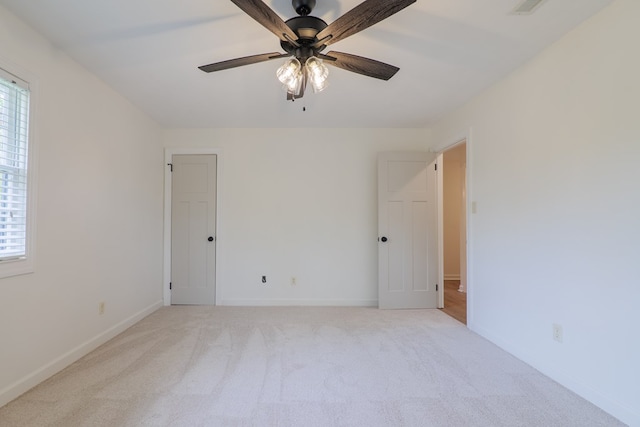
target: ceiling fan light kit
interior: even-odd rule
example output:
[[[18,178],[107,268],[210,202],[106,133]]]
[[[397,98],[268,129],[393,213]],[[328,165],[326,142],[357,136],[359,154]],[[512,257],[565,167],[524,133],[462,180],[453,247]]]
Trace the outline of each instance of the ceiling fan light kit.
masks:
[[[316,4],[316,0],[292,0],[292,5],[298,16],[284,21],[268,6],[261,0],[230,0],[237,6],[280,39],[280,45],[286,53],[269,53],[223,61],[198,67],[206,73],[267,61],[273,59],[291,57],[275,72],[287,93],[287,100],[294,100],[302,97],[308,83],[316,94],[327,88],[329,71],[326,64],[367,76],[388,81],[400,68],[371,59],[345,53],[333,51],[324,54],[320,53],[329,45],[359,32],[393,15],[417,0],[366,0],[328,25],[324,20],[310,15]]]
[[[303,67],[297,58],[292,58],[286,61],[276,72],[278,79],[283,85],[283,89],[288,93],[288,97],[293,99],[302,97],[307,83],[311,84],[314,93],[318,93],[325,89],[328,85],[327,79],[329,72],[328,68],[323,64],[321,60],[311,55],[305,62]]]

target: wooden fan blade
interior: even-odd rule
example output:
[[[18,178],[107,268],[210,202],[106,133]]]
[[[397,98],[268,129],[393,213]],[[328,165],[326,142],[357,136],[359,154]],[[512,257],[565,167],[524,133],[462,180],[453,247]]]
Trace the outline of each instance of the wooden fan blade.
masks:
[[[317,39],[320,40],[330,35],[332,37],[324,44],[329,45],[361,31],[381,21],[405,8],[417,0],[366,0],[343,15],[317,34]]]
[[[269,53],[256,55],[233,59],[205,65],[198,67],[201,70],[208,73],[257,63],[279,58],[287,57],[291,54],[282,54],[275,52],[273,53]]]
[[[247,14],[277,36],[281,40],[286,41],[285,33],[291,40],[296,40],[299,38],[273,10],[262,1],[260,0],[230,0]]]
[[[367,76],[384,80],[388,80],[396,74],[399,68],[382,62],[371,59],[345,53],[333,51],[326,53],[326,57],[335,58],[335,61],[329,60],[324,63]]]

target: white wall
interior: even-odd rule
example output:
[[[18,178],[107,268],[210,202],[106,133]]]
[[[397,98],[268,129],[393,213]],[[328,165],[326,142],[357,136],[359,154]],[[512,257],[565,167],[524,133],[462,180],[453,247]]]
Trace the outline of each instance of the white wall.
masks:
[[[470,327],[631,425],[640,425],[640,281],[640,190],[640,108],[640,58],[638,54],[640,3],[636,0],[618,0],[527,64],[434,127],[435,146],[446,146],[471,127],[470,188],[469,201],[477,201],[477,213],[470,216],[470,254],[469,302],[472,310]],[[552,340],[552,323],[563,325],[564,343]]]
[[[165,131],[164,138],[166,147],[206,147],[220,149],[220,228],[218,232],[218,304],[228,305],[377,305],[377,153],[382,151],[405,150],[426,150],[429,144],[429,134],[426,130],[394,129],[253,129],[177,130]],[[266,286],[259,280],[265,274],[268,280]],[[297,286],[291,286],[291,277],[297,277]]]
[[[163,154],[157,125],[103,83],[80,67],[0,6],[0,65],[18,73],[28,74],[37,87],[34,96],[36,110],[34,135],[39,151],[37,206],[36,264],[34,273],[0,280],[0,406],[68,364],[157,307],[162,299],[162,206]],[[98,303],[106,302],[105,315],[98,315]]]

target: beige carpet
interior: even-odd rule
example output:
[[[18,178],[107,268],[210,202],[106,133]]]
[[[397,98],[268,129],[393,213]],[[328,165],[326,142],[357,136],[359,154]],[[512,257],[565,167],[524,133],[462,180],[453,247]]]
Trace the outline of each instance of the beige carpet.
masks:
[[[0,409],[0,426],[367,426],[614,426],[623,425],[602,411],[466,329],[463,325],[437,310],[382,311],[370,308],[291,308],[167,307],[158,311],[49,380]]]

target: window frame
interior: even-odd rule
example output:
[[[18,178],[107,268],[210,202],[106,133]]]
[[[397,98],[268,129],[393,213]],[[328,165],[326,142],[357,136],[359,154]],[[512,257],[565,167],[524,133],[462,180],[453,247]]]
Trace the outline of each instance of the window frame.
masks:
[[[34,76],[14,64],[10,64],[0,58],[0,76],[6,80],[18,81],[21,86],[25,86],[29,91],[28,131],[26,168],[27,170],[26,227],[25,256],[0,261],[0,279],[15,276],[32,273],[35,271],[36,211],[37,156],[35,131],[37,92],[37,81]]]

